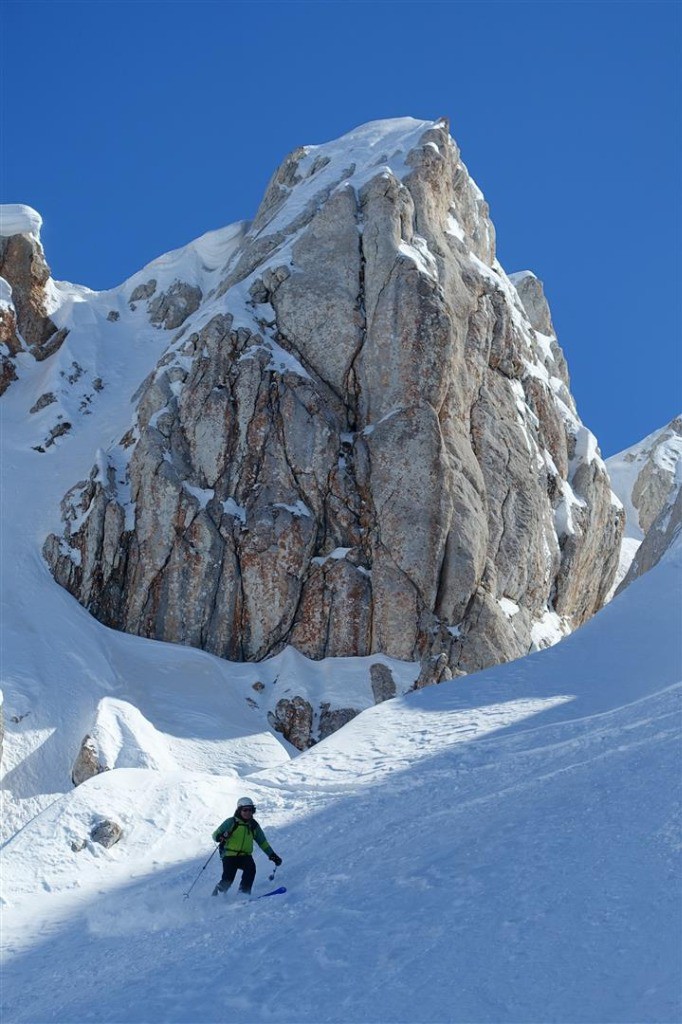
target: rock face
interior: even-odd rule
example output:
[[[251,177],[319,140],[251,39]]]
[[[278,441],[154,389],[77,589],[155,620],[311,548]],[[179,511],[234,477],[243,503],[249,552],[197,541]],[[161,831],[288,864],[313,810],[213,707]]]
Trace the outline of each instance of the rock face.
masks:
[[[56,578],[104,624],[136,634],[196,646],[232,660],[260,660],[291,644],[311,658],[382,653],[425,663],[424,683],[476,670],[544,646],[548,619],[568,632],[600,608],[616,570],[623,518],[593,437],[578,418],[540,281],[524,273],[512,284],[495,258],[495,234],[483,197],[470,177],[445,123],[407,120],[369,124],[334,144],[294,151],[274,176],[256,217],[211,295],[165,294],[158,308],[159,324],[187,314],[157,368],[138,390],[135,420],[121,441],[99,457],[88,480],[77,483],[63,500],[64,534],[49,537],[44,552]],[[306,744],[313,710],[289,705],[277,710],[279,724]],[[155,304],[153,281],[141,297]]]
[[[644,534],[648,532],[655,521],[674,499],[679,484],[676,480],[677,468],[682,456],[682,416],[675,418],[662,430],[620,457],[637,470],[631,492],[631,503],[637,513],[637,521]]]
[[[3,217],[0,223],[0,395],[16,377],[14,358],[21,352],[28,352],[38,360],[42,360],[57,351],[66,336],[66,331],[58,329],[48,314],[50,273],[39,238],[40,217],[29,207],[17,206],[3,206]]]
[[[664,507],[650,527],[629,568],[627,573],[617,589],[616,594],[620,593],[635,579],[655,566],[670,547],[682,529],[682,487],[677,493],[673,503]]]
[[[653,433],[634,446],[610,458],[607,463],[614,490],[625,508],[626,522],[619,567],[614,588],[616,593],[657,563],[674,538],[680,514],[679,493],[682,486],[682,416],[678,416],[660,430]]]

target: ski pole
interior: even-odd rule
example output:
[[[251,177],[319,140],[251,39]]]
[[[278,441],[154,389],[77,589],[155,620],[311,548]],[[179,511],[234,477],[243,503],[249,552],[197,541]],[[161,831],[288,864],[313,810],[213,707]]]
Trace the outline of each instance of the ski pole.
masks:
[[[190,887],[188,891],[184,893],[184,899],[188,899],[193,888],[197,881],[198,881],[201,874],[206,868],[212,858],[218,850],[219,848],[217,845],[206,862],[201,869],[196,878]]]
[[[275,865],[275,866],[268,878],[269,882],[274,880],[278,865]]]

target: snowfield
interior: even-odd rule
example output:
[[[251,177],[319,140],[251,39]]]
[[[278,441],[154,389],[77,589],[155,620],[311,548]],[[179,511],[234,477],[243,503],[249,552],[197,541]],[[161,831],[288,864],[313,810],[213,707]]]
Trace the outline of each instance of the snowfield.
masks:
[[[677,1021],[680,1016],[681,912],[679,862],[680,679],[679,594],[682,545],[574,635],[557,646],[515,663],[377,705],[301,757],[239,777],[124,767],[102,774],[55,801],[10,841],[3,851],[7,904],[4,909],[4,1019],[8,1021],[296,1021],[619,1021]],[[201,871],[213,847],[209,835],[244,791],[254,797],[266,835],[285,860],[276,877],[289,893],[262,902],[209,896],[220,870],[215,858]],[[107,813],[124,824],[125,837],[109,851],[90,843],[78,854],[69,847],[95,815]],[[268,891],[268,864],[258,853],[256,892]],[[191,897],[182,898],[198,874]]]
[[[117,290],[98,294],[63,283],[54,285],[55,322],[71,329],[61,350],[42,364],[21,356],[18,377],[0,401],[3,451],[1,608],[4,711],[2,893],[2,1024],[125,1022],[372,1022],[376,1024],[676,1022],[682,1019],[682,893],[680,885],[681,537],[661,562],[571,637],[520,661],[422,691],[409,692],[420,667],[379,657],[313,663],[290,650],[262,664],[234,665],[195,650],[119,634],[102,626],[54,582],[41,557],[42,540],[57,524],[65,483],[89,475],[95,449],[116,444],[129,424],[131,397],[170,341],[126,302],[133,283],[179,274],[206,287],[214,283],[244,228],[239,224],[158,260]],[[270,865],[257,849],[256,895],[282,883],[289,892],[263,901],[209,895],[221,871],[211,833],[247,793],[256,801],[259,821],[284,864],[269,883]],[[322,686],[335,708],[351,703],[368,710],[301,756],[268,726],[267,711],[288,691],[318,696]],[[71,769],[85,734],[95,737],[108,769],[74,789]],[[370,707],[369,663],[390,664],[400,696]],[[89,839],[91,827],[105,817],[123,828],[121,841],[108,850]],[[11,216],[39,231],[39,217],[18,206]],[[56,423],[71,427],[43,452],[37,451]],[[55,400],[31,414],[46,392]]]

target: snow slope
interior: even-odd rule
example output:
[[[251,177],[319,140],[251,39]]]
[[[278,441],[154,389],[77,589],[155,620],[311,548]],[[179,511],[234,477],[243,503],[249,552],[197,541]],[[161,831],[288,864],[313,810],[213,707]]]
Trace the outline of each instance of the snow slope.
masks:
[[[193,773],[120,768],[90,780],[36,817],[4,850],[4,876],[12,882],[5,911],[4,1019],[8,1021],[302,1021],[671,1022],[680,1019],[681,899],[679,881],[680,648],[679,595],[682,544],[572,637],[527,659],[378,705],[302,756],[241,779]],[[212,849],[210,833],[244,790],[255,798],[268,837],[285,861],[276,878],[290,888],[287,896],[243,904],[234,896],[212,900],[209,895],[218,873],[214,860],[201,872]],[[93,845],[73,854],[68,846],[94,814],[107,811],[124,819],[128,836],[108,852]],[[268,887],[261,859],[257,892]],[[186,902],[182,894],[198,875],[199,881]]]

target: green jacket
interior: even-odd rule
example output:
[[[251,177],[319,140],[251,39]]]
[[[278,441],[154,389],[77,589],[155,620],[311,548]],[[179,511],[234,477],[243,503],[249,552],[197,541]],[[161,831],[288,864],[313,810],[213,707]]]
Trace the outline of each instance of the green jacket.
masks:
[[[227,842],[220,841],[220,855],[223,857],[252,854],[254,839],[268,857],[274,852],[268,842],[262,829],[255,820],[247,822],[234,816],[225,820],[213,833],[213,840],[217,842],[219,835],[230,833]]]

